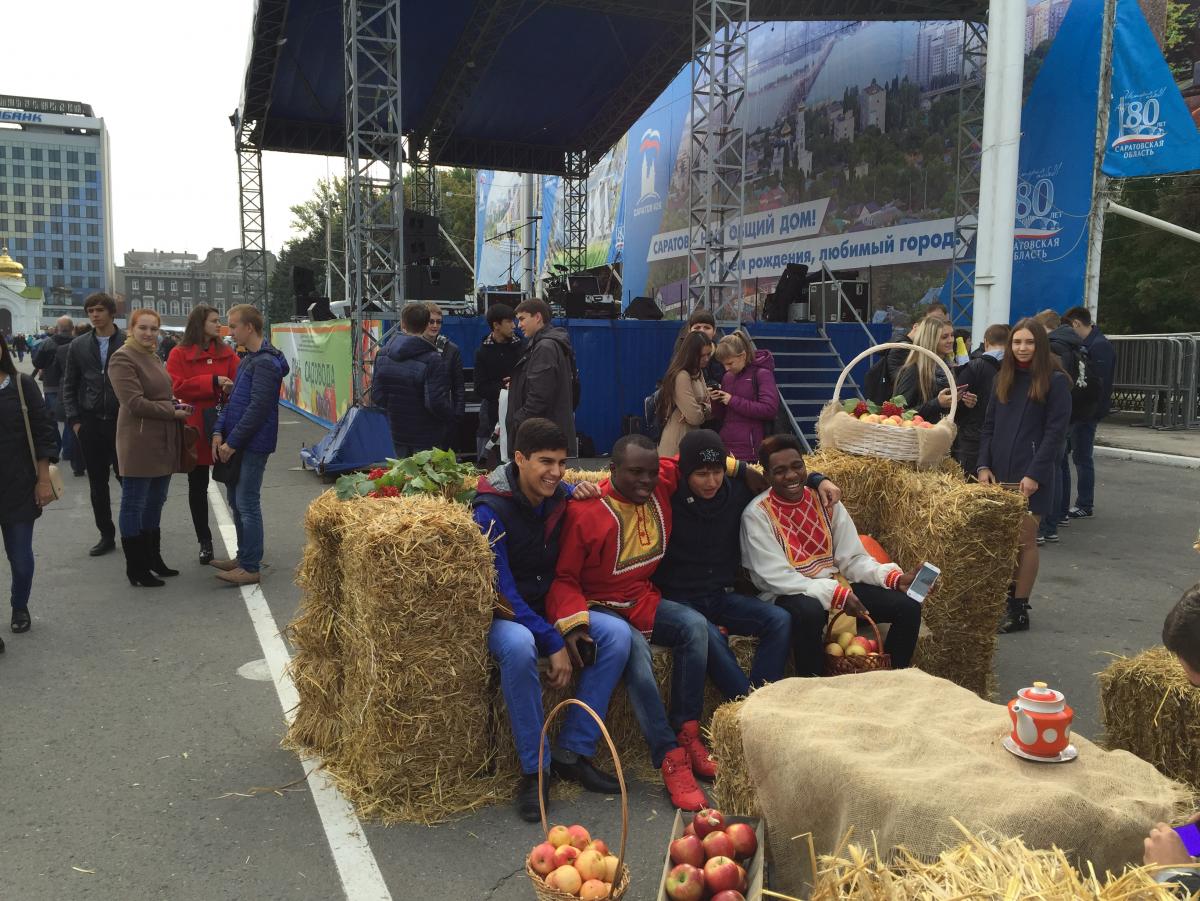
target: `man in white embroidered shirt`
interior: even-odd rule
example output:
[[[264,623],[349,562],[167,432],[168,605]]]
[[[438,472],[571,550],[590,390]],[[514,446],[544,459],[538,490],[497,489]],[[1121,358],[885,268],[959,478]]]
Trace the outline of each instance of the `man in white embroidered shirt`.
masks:
[[[792,650],[797,676],[819,675],[823,668],[823,636],[830,610],[858,616],[868,613],[876,622],[892,623],[884,647],[896,668],[909,667],[921,624],[921,604],[905,595],[917,572],[904,573],[896,564],[879,564],[865,550],[852,520],[840,502],[827,511],[816,494],[806,487],[807,472],[799,442],[790,435],[775,435],[761,442],[758,456],[771,489],[755,498],[743,513],[741,529],[742,559],[762,597],[788,610],[792,617]]]

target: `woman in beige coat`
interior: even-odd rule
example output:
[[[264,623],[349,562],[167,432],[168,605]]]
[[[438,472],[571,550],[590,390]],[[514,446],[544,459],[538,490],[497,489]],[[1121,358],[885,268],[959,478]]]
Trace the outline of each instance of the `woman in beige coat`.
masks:
[[[712,341],[702,332],[690,332],[679,345],[662,380],[656,412],[659,420],[664,424],[658,448],[660,456],[674,456],[678,454],[680,441],[685,434],[700,427],[711,415],[711,405],[705,380],[705,369],[712,355]]]
[[[124,345],[113,353],[108,363],[108,376],[119,402],[116,438],[118,463],[123,477],[119,527],[126,560],[126,573],[131,584],[154,588],[166,584],[153,575],[172,576],[179,573],[165,565],[160,554],[160,518],[172,474],[177,470],[180,458],[181,423],[192,413],[189,406],[174,402],[172,381],[156,351],[161,319],[153,310],[139,309],[130,314],[128,334]]]

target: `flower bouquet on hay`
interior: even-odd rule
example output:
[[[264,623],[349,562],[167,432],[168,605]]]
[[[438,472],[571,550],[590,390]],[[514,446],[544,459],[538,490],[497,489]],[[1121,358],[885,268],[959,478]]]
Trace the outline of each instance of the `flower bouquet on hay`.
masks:
[[[387,459],[383,465],[373,468],[366,473],[360,471],[346,474],[338,478],[335,485],[337,497],[341,500],[365,497],[382,498],[418,495],[434,495],[462,503],[470,502],[475,493],[475,485],[479,470],[469,463],[459,463],[453,451],[432,449],[401,459]]]

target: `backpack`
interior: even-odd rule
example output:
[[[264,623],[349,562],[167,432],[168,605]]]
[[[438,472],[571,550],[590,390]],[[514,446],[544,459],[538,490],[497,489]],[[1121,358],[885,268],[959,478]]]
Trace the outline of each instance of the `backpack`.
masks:
[[[657,443],[661,438],[664,423],[659,417],[657,411],[661,388],[656,388],[652,394],[645,397],[643,403],[643,433],[649,438]]]
[[[764,437],[779,434],[795,434],[789,414],[786,401],[782,396],[777,387],[778,405],[773,420],[761,420],[765,423],[769,423]],[[754,383],[754,392],[757,397],[758,386],[757,365],[750,370]]]
[[[1063,358],[1064,366],[1071,381],[1071,393],[1072,405],[1071,422],[1089,421],[1094,417],[1100,401],[1103,380],[1098,362],[1091,356],[1085,346],[1070,350]]]

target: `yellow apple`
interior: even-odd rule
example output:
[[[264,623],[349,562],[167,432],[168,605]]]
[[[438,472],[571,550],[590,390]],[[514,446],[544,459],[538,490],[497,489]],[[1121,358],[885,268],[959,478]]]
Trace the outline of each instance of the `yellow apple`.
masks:
[[[866,656],[868,652],[864,646],[857,644],[852,644],[845,649],[845,656],[850,657]]]
[[[825,650],[826,654],[837,657],[843,656],[844,651],[841,645],[835,642],[826,645]]]
[[[853,632],[841,632],[837,634],[835,639],[842,649],[844,649],[850,645],[855,635]]]

